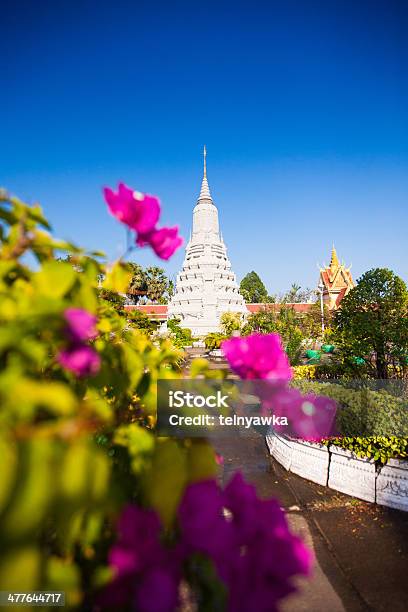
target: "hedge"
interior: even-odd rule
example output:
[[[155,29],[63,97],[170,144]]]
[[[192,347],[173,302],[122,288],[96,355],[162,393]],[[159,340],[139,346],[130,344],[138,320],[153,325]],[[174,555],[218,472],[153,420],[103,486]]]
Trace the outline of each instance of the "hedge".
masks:
[[[352,451],[358,456],[372,458],[384,464],[388,458],[403,458],[407,456],[408,446],[408,401],[406,397],[399,397],[392,395],[384,390],[374,391],[366,387],[358,389],[347,388],[339,384],[323,383],[307,380],[294,380],[292,384],[303,392],[328,396],[338,402],[337,428],[341,436],[329,440],[333,444]]]

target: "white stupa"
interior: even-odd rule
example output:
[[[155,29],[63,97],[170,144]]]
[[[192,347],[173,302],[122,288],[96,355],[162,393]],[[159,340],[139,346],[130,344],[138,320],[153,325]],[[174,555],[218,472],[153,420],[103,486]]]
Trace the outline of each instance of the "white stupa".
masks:
[[[193,212],[193,222],[191,235],[185,251],[185,257],[182,270],[177,277],[175,293],[168,306],[168,318],[178,317],[181,321],[180,325],[185,328],[190,328],[195,336],[201,336],[220,329],[220,316],[227,311],[238,312],[244,315],[248,313],[245,303],[239,292],[239,288],[229,260],[227,256],[227,251],[219,228],[218,211],[212,199],[207,179],[206,164],[206,150],[204,146],[204,174],[198,200]]]

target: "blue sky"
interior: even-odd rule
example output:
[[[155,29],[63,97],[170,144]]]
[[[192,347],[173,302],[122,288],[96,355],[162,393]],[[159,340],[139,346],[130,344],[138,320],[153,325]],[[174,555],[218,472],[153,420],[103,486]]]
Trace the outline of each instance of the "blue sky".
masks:
[[[294,282],[314,287],[317,277],[317,263],[328,262],[332,242],[357,277],[370,267],[390,267],[408,282],[408,37],[408,7],[405,1],[319,1],[183,2],[1,0],[0,73],[3,86],[0,98],[0,184],[27,200],[41,202],[57,234],[91,248],[103,249],[111,259],[119,256],[125,241],[124,230],[106,213],[100,186],[123,180],[138,190],[160,195],[163,206],[163,223],[178,224],[186,237],[202,178],[202,145],[207,144],[209,180],[233,267],[239,279],[250,270],[258,271],[271,293],[283,291]],[[162,267],[172,276],[182,265],[183,251]],[[147,250],[137,252],[137,260],[145,266],[159,262]]]

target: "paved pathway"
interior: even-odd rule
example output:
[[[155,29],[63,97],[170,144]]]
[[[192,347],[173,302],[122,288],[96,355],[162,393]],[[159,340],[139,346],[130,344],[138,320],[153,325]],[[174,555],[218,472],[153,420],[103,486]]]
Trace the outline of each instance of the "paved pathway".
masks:
[[[278,498],[285,509],[292,528],[301,535],[314,551],[316,562],[312,580],[302,580],[300,593],[288,598],[282,607],[283,612],[313,611],[318,612],[362,611],[366,610],[402,612],[408,611],[408,513],[395,511],[357,500],[312,483],[286,471],[268,454],[263,436],[253,431],[236,436],[217,440],[216,448],[224,457],[223,482],[227,481],[235,469],[241,469],[248,480],[255,484],[259,495],[266,497],[274,496]]]

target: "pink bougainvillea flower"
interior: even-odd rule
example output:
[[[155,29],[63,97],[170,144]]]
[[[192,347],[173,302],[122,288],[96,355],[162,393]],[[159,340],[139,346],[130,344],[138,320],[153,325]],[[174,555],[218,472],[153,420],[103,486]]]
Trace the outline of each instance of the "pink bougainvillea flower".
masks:
[[[295,589],[292,580],[295,575],[309,573],[311,566],[311,554],[298,537],[291,534],[284,513],[276,500],[261,500],[257,495],[254,487],[245,482],[241,474],[237,472],[223,492],[213,480],[191,484],[186,490],[179,508],[179,521],[182,541],[188,554],[200,553],[208,555],[213,561],[219,576],[227,588],[228,596],[228,611],[233,612],[245,612],[253,609],[269,612],[277,609],[277,602]]]
[[[282,346],[279,334],[253,334],[245,337],[234,337],[223,342],[221,347],[229,363],[232,370],[244,379],[267,379],[284,383],[290,380],[292,376],[292,372],[288,358]]]
[[[244,481],[242,474],[237,472],[224,491],[224,503],[232,518],[232,524],[236,534],[236,547],[240,551],[239,563],[231,564],[231,571],[228,582],[229,594],[228,609],[232,612],[243,612],[250,609],[265,611],[277,610],[279,601],[284,597],[295,590],[292,580],[295,575],[308,575],[311,569],[312,557],[310,552],[299,538],[290,532],[286,518],[276,499],[263,500],[258,497],[254,486]]]
[[[311,441],[318,441],[325,437],[336,435],[335,422],[337,407],[336,403],[333,399],[323,396],[319,396],[312,394],[303,395],[299,394],[298,400],[293,402],[290,411],[291,413],[292,435]]]
[[[80,344],[78,345],[73,345],[64,350],[60,351],[57,357],[58,363],[64,368],[74,373],[78,377],[82,377],[95,375],[99,371],[101,362],[99,355],[92,347]]]
[[[67,324],[66,327],[66,333],[69,340],[74,343],[81,343],[95,338],[97,335],[96,326],[97,318],[86,310],[79,308],[67,308],[64,312],[64,317]]]
[[[110,211],[113,216],[139,234],[146,234],[152,231],[155,227],[158,221],[160,214],[160,204],[159,199],[153,196],[135,191],[131,189],[123,183],[119,183],[117,193],[108,187],[104,188],[104,196]]]
[[[166,567],[154,567],[144,573],[136,592],[135,597],[137,605],[134,609],[144,612],[169,612],[178,609],[178,598],[179,580],[172,568]]]
[[[296,589],[292,581],[296,575],[309,573],[311,565],[311,554],[299,538],[290,532],[284,513],[276,500],[263,500],[258,497],[254,486],[245,482],[241,474],[237,472],[223,491],[214,479],[190,484],[186,489],[178,509],[179,541],[175,544],[165,544],[161,538],[162,527],[156,513],[133,505],[125,507],[118,523],[118,537],[109,554],[109,562],[114,572],[114,580],[100,592],[99,603],[101,609],[136,609],[142,612],[167,612],[178,609],[180,585],[186,565],[192,560],[196,578],[200,583],[200,571],[196,571],[197,561],[204,556],[212,560],[219,579],[225,584],[227,596],[227,611],[232,612],[244,612],[254,609],[264,612],[275,611],[280,600]],[[208,588],[208,576],[204,582]]]
[[[178,597],[178,587],[180,580],[180,561],[177,554],[163,546],[160,540],[161,526],[158,516],[153,510],[146,510],[133,505],[128,505],[123,510],[118,523],[118,539],[110,551],[109,556],[109,562],[114,572],[114,580],[101,592],[100,603],[102,608],[120,609],[130,604],[132,608],[147,612],[166,612],[177,609]]]
[[[156,227],[160,214],[160,201],[154,196],[134,191],[124,184],[120,182],[117,193],[109,188],[104,188],[104,196],[112,215],[127,226],[136,233],[136,244],[141,247],[146,246],[150,246],[154,251],[157,256],[167,261],[183,243],[183,239],[178,233],[178,227],[164,227],[160,229]]]
[[[229,565],[230,553],[233,549],[234,536],[232,525],[226,521],[223,511],[223,495],[215,480],[210,480],[191,484],[186,490],[178,511],[179,520],[182,530],[182,540],[187,555],[197,552],[204,553],[213,559],[221,576],[225,578],[225,573]]]
[[[157,256],[167,261],[183,243],[183,238],[178,233],[178,226],[174,227],[164,227],[160,229],[156,229],[149,233],[139,235],[137,239],[137,244],[140,246],[144,246],[148,245],[151,246]]]
[[[224,465],[224,457],[218,453],[215,453],[215,458],[216,464],[220,466]]]
[[[303,395],[297,390],[288,386],[292,373],[287,356],[283,348],[278,334],[254,334],[246,337],[235,337],[222,343],[222,348],[232,370],[242,378],[255,380],[254,387],[255,393],[260,399],[263,413],[270,412],[277,416],[287,418],[288,425],[284,424],[274,426],[275,431],[309,440],[318,440],[334,434],[336,407],[335,401],[323,396]]]
[[[317,441],[336,434],[335,426],[337,406],[335,401],[325,396],[319,396],[311,394],[303,395],[297,388],[283,387],[279,389],[273,389],[269,392],[267,388],[258,383],[255,388],[255,392],[261,399],[263,412],[273,413],[276,417],[286,417],[288,425],[275,423],[273,427],[275,432],[312,441]]]

